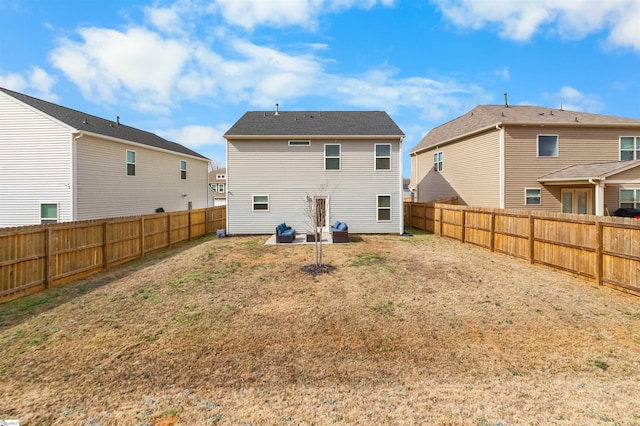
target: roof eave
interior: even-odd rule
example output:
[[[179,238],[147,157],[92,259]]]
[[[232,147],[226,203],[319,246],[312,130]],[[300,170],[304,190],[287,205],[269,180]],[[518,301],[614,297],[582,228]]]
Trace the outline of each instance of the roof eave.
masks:
[[[288,135],[230,135],[226,134],[222,136],[228,140],[254,139],[265,140],[290,139],[394,139],[398,138],[402,139],[406,138],[404,134],[392,135],[302,135],[298,134]]]
[[[493,129],[499,130],[499,126],[503,126],[503,122],[500,121],[490,125],[463,134],[434,144],[429,145],[429,146],[412,151],[408,154],[412,155],[416,155],[422,152],[427,151],[437,146],[447,145],[455,142],[458,140],[466,138]]]
[[[212,161],[205,157],[200,157],[176,151],[161,148],[146,144],[119,138],[109,136],[98,133],[96,133],[82,130],[73,132],[78,135],[77,138],[80,138],[84,136],[88,136],[125,144],[135,146],[141,147],[162,152],[170,153],[174,155],[178,155],[191,158],[202,161]]]

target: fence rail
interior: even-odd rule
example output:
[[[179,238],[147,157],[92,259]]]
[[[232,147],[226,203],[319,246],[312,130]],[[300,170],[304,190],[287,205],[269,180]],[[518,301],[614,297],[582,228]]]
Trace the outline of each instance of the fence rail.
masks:
[[[449,200],[450,204],[440,202],[418,203],[405,203],[405,225],[457,240],[541,265],[578,275],[583,278],[640,296],[640,220],[627,218],[482,208],[455,205],[455,200]]]
[[[211,208],[128,217],[0,229],[0,303],[41,291],[46,288],[76,279],[141,257],[151,252],[207,234],[215,233],[219,229],[226,229],[226,206],[211,207]]]

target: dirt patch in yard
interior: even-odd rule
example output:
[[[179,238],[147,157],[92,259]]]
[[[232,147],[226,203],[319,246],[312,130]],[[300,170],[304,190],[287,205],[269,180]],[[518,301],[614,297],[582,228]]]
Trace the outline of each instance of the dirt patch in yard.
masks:
[[[0,306],[0,418],[14,418],[28,424],[308,424],[640,424],[640,298],[467,245],[429,235],[407,236],[364,236],[358,243],[324,246],[324,261],[336,268],[331,274],[310,275],[299,270],[313,261],[313,246],[264,246],[265,237],[209,238],[70,284]]]

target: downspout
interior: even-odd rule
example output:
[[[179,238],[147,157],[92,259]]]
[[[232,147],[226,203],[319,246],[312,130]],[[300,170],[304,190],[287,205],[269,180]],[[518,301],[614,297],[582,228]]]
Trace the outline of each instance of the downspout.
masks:
[[[594,185],[595,189],[595,204],[596,210],[595,214],[598,216],[604,216],[604,187],[601,181],[597,183],[590,177],[588,180],[590,184]]]
[[[71,159],[72,157],[71,186],[71,211],[72,221],[78,221],[77,200],[78,196],[77,189],[78,185],[77,184],[77,144],[78,140],[84,137],[84,134],[78,131],[72,139],[71,150],[72,148]]]
[[[405,231],[404,228],[404,210],[403,189],[404,185],[403,184],[403,161],[402,156],[403,158],[402,147],[403,138],[402,135],[399,139],[398,158],[399,156],[399,201],[400,205],[399,214],[399,227],[400,235],[403,235]]]
[[[499,208],[504,210],[505,206],[505,148],[504,131],[504,127],[501,127],[500,124],[496,124],[495,128],[500,131],[499,144]]]

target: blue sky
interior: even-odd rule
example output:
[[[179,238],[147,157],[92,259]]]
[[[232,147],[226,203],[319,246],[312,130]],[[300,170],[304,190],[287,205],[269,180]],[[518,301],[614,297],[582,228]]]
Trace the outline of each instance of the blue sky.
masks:
[[[224,132],[248,110],[274,110],[277,102],[282,110],[386,110],[405,133],[404,152],[408,153],[431,128],[459,116],[479,104],[502,104],[507,91],[510,104],[538,105],[626,117],[640,118],[640,0],[411,0],[187,0],[165,1],[127,0],[0,0],[0,86],[106,118],[120,117],[121,122],[177,141],[212,159],[219,167],[225,164]],[[409,160],[405,154],[405,176],[409,176]]]

